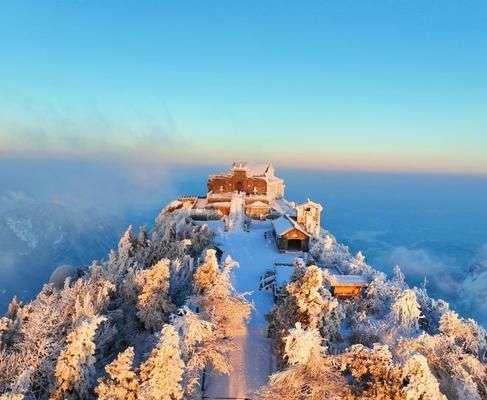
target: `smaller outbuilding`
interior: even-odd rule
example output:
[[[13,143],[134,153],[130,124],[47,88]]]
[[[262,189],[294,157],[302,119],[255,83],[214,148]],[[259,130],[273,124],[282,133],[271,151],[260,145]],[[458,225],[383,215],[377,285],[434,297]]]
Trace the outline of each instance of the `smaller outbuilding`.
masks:
[[[303,229],[294,221],[286,215],[284,215],[274,220],[273,221],[273,232],[278,249],[285,251],[309,251],[309,246],[310,234]]]
[[[309,234],[314,235],[319,235],[321,227],[320,217],[323,210],[323,207],[319,204],[312,201],[309,199],[304,203],[296,206],[296,211],[297,221]]]
[[[210,210],[216,210],[220,212],[224,215],[228,216],[230,212],[230,207],[231,203],[228,201],[224,202],[221,202],[207,203],[205,207],[205,209]]]
[[[270,207],[269,204],[267,204],[261,201],[255,201],[245,206],[245,209],[246,215],[252,218],[262,218],[267,215],[268,215],[270,211]]]
[[[368,286],[369,282],[367,278],[363,276],[359,275],[329,275],[328,280],[331,287],[331,294],[339,298],[348,298],[357,296],[361,296],[365,288]]]

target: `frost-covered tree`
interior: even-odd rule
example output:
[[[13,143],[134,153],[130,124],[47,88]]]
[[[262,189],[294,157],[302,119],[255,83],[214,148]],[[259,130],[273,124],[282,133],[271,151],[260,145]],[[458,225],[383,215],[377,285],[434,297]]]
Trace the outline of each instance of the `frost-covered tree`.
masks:
[[[100,324],[107,319],[104,317],[96,316],[82,322],[75,330],[68,335],[66,348],[61,352],[56,364],[55,374],[57,385],[56,392],[53,397],[54,400],[60,400],[84,398],[88,395],[93,383],[95,376],[95,371],[94,366],[96,361],[95,354],[96,346],[94,342],[95,333]]]
[[[323,297],[323,277],[322,272],[317,266],[311,266],[306,269],[305,274],[301,280],[291,282],[287,287],[287,292],[296,299],[296,303],[300,316],[298,320],[306,325],[304,326],[315,329],[319,327],[320,317],[325,308],[333,308],[338,306],[338,302],[334,299],[331,301]]]
[[[91,318],[105,311],[110,299],[110,295],[114,292],[115,286],[107,280],[103,279],[79,279],[70,289],[66,288],[62,295],[66,297],[71,296],[74,300],[74,304],[73,323],[86,318]]]
[[[138,299],[137,306],[138,310],[137,315],[144,324],[147,329],[159,330],[165,322],[167,322],[170,314],[175,311],[175,306],[173,305],[169,296],[169,260],[165,259],[155,264],[152,268],[140,272],[135,278],[135,282],[139,286],[140,292]]]
[[[174,319],[173,325],[178,332],[181,338],[182,357],[186,365],[184,376],[183,385],[185,393],[188,397],[194,394],[200,379],[202,371],[209,365],[215,373],[226,374],[230,373],[230,364],[228,356],[231,349],[231,346],[221,330],[214,324],[208,321],[203,320],[199,315],[184,307],[180,312],[180,315]]]
[[[446,396],[441,393],[439,387],[439,383],[435,377],[431,372],[425,357],[419,354],[415,354],[409,358],[403,367],[402,372],[402,380],[406,383],[402,390],[405,400],[446,400]]]
[[[401,327],[405,329],[418,329],[419,325],[419,319],[421,316],[421,312],[419,304],[418,304],[415,292],[413,290],[407,289],[399,296],[392,306],[391,315],[391,319]]]
[[[151,285],[145,286],[145,293],[136,281],[138,274],[165,257],[171,259],[170,270],[175,272],[173,282],[175,291],[170,293],[182,298],[186,295],[178,287],[191,288],[192,268],[191,259],[200,256],[200,251],[211,244],[214,235],[207,225],[194,225],[183,210],[166,213],[162,213],[150,235],[143,229],[135,239],[130,228],[123,234],[116,251],[112,251],[107,262],[94,261],[91,268],[84,269],[81,277],[71,281],[66,281],[63,287],[57,288],[46,286],[33,301],[25,305],[21,305],[14,301],[7,315],[0,319],[0,395],[5,394],[22,381],[21,373],[31,367],[30,390],[34,398],[43,399],[52,398],[57,389],[58,384],[56,367],[65,362],[66,350],[69,346],[68,335],[78,329],[84,321],[92,320],[97,315],[106,316],[110,322],[96,331],[96,358],[98,368],[110,362],[122,350],[128,346],[136,346],[142,353],[150,348],[150,333],[143,329],[137,316],[139,295],[147,295],[145,304],[158,309],[160,299],[155,291],[156,301],[150,302]],[[64,396],[78,396],[71,387]],[[180,238],[188,239],[182,244]]]
[[[398,264],[394,269],[391,283],[395,286],[401,290],[405,290],[409,287],[408,286],[405,280],[405,277],[400,268]]]
[[[231,282],[230,277],[231,269],[239,265],[228,257],[222,270],[219,269],[218,264],[214,250],[207,250],[205,261],[197,270],[194,277],[194,294],[192,301],[201,311],[206,320],[213,322],[218,328],[229,334],[235,329],[240,329],[245,320],[249,319],[251,310],[249,302],[245,299],[245,294],[241,294],[237,293]]]
[[[395,364],[391,353],[387,345],[376,344],[371,348],[358,344],[353,346],[346,352],[340,356],[342,370],[352,377],[352,390],[357,398],[364,399],[400,399],[401,371],[399,365]]]
[[[441,316],[439,328],[440,332],[452,338],[458,345],[462,347],[468,352],[483,357],[487,352],[487,344],[486,331],[475,321],[471,319],[465,320],[460,318],[456,312],[452,311],[448,311]]]
[[[203,294],[215,285],[219,274],[219,269],[218,262],[216,258],[216,251],[212,249],[207,250],[204,263],[199,266],[195,273],[194,278],[194,290],[197,295]]]
[[[105,276],[118,287],[122,281],[127,271],[134,263],[134,243],[132,231],[132,226],[129,226],[121,238],[118,244],[118,252],[111,251],[109,255],[109,259],[105,273]]]
[[[34,398],[31,391],[32,380],[32,376],[34,372],[34,367],[30,367],[23,371],[11,389],[6,393],[0,396],[0,400],[33,400]]]
[[[155,226],[152,233],[150,249],[149,254],[146,260],[146,266],[152,265],[164,258],[172,260],[181,258],[185,252],[185,248],[181,241],[177,240],[176,227],[178,221],[187,217],[187,213],[180,210],[172,213],[161,212],[159,216],[157,217]]]
[[[387,276],[381,272],[375,275],[367,288],[366,295],[366,302],[369,313],[370,312],[381,318],[388,312],[393,300],[398,294],[387,281]]]
[[[133,366],[134,356],[134,351],[133,347],[129,347],[123,352],[111,363],[104,368],[109,377],[99,378],[99,383],[95,390],[98,400],[136,400],[139,392],[139,379]]]
[[[126,230],[123,235],[118,244],[118,255],[120,260],[128,259],[133,256],[134,243],[133,238],[133,229],[131,224]]]
[[[484,364],[477,358],[470,354],[466,353],[464,349],[455,342],[454,338],[445,334],[431,335],[424,333],[419,336],[408,339],[401,339],[395,349],[401,358],[406,359],[417,353],[421,354],[426,358],[431,371],[439,383],[441,392],[445,394],[448,398],[459,399],[482,399],[487,397],[487,371]]]
[[[365,259],[366,261],[365,255],[360,251],[358,251],[355,257],[357,264],[365,264]]]
[[[431,334],[438,333],[439,329],[439,323],[442,315],[449,311],[449,304],[445,301],[441,299],[432,299],[428,294],[426,287],[426,283],[419,288],[415,287],[412,289],[415,291],[418,303],[420,306],[423,317],[420,320],[420,327]]]
[[[282,300],[272,310],[268,317],[270,334],[280,343],[280,339],[286,335],[288,329],[292,328],[297,321],[304,327],[307,328],[318,329],[324,338],[328,341],[340,338],[339,329],[343,314],[337,299],[332,297],[328,290],[323,287],[323,275],[321,269],[316,266],[309,266],[302,271],[297,269],[291,280],[282,293]]]
[[[318,331],[314,328],[304,330],[299,322],[295,324],[295,328],[290,329],[288,334],[284,339],[284,355],[289,365],[305,364],[316,357],[321,355],[327,351],[321,344],[322,339]]]
[[[15,296],[10,304],[9,304],[7,313],[4,318],[0,318],[0,350],[8,348],[15,342],[17,334],[19,335],[22,322],[22,305]]]
[[[34,369],[32,377],[32,391],[36,397],[42,398],[53,393],[56,388],[55,369],[57,360],[66,342],[66,332],[71,332],[74,327],[78,327],[81,320],[89,319],[96,315],[105,313],[110,300],[110,295],[113,285],[109,282],[100,278],[92,278],[90,273],[73,283],[67,281],[62,289],[58,290],[46,285],[36,299],[19,310],[17,318],[19,319],[18,332],[13,339],[11,349],[6,349],[4,354],[0,358],[0,393],[2,387],[9,387],[17,381],[21,373],[29,367]]]
[[[173,400],[178,400],[183,398],[183,390],[182,383],[184,371],[184,363],[181,356],[180,341],[178,334],[173,326],[166,324],[162,329],[159,342],[147,360],[140,366],[140,376],[141,382],[139,394],[139,399],[144,400],[158,400],[162,399]]]
[[[337,253],[334,251],[336,243],[332,235],[325,233],[327,234],[321,234],[318,238],[313,241],[310,252],[315,260],[323,262],[328,267],[332,265],[337,261],[338,257]]]
[[[346,380],[332,358],[325,355],[327,349],[321,345],[321,337],[317,329],[303,329],[298,322],[295,327],[289,331],[289,335],[284,338],[285,348],[284,355],[289,365],[286,369],[271,376],[268,384],[260,390],[257,396],[258,400],[298,400],[343,399],[349,393]]]

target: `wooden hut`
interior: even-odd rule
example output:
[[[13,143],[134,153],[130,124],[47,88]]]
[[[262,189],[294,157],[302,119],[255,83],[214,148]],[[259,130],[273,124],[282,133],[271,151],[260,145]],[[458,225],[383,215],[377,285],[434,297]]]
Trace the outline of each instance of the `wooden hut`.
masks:
[[[369,282],[364,276],[358,275],[330,275],[328,279],[331,287],[331,293],[335,296],[339,298],[348,298],[362,295],[363,290],[367,287]]]
[[[272,222],[273,224],[273,233],[276,240],[276,243],[279,250],[302,251],[309,251],[309,244],[310,234],[301,228],[297,223],[287,216],[283,215]]]

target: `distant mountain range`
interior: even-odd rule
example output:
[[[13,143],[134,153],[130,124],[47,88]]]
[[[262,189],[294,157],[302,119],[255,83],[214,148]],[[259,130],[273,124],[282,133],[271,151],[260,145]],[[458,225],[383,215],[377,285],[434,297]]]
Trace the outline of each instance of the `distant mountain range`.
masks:
[[[118,238],[124,227],[122,220],[117,217],[111,217],[92,209],[75,209],[56,203],[29,202],[20,204],[18,208],[0,213],[0,313],[4,312],[6,306],[15,294],[22,300],[27,300],[36,295],[43,284],[47,282],[52,271],[60,264],[81,265],[90,264],[93,259],[105,258],[109,250],[115,246]]]

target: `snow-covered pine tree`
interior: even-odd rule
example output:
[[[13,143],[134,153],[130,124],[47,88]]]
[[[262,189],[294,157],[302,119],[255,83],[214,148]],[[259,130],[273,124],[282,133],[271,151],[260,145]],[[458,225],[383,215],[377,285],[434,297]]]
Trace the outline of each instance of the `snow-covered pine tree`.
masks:
[[[439,332],[439,323],[442,315],[449,311],[449,304],[445,301],[441,299],[432,299],[428,294],[426,287],[426,281],[421,287],[414,287],[413,290],[415,291],[418,303],[420,306],[423,316],[420,320],[420,327],[429,333],[434,334]]]
[[[284,338],[285,347],[284,356],[290,365],[285,369],[271,376],[268,384],[259,391],[256,399],[263,400],[293,400],[344,399],[349,393],[346,380],[331,358],[326,356],[326,348],[321,345],[321,337],[317,329],[303,329],[300,323],[296,323],[296,327],[289,331],[289,335]]]
[[[57,388],[53,398],[55,400],[78,399],[87,397],[94,382],[95,376],[95,371],[94,366],[96,361],[95,354],[96,346],[94,342],[94,337],[99,324],[106,320],[106,317],[96,316],[82,322],[77,328],[68,335],[66,347],[61,353],[57,361],[55,373]]]
[[[417,337],[400,340],[395,348],[395,352],[404,360],[415,354],[421,354],[426,358],[431,371],[439,383],[441,392],[449,398],[458,399],[473,399],[477,400],[487,398],[487,370],[482,362],[478,358],[473,355],[466,353],[464,349],[456,343],[454,338],[445,334],[431,335],[424,333]]]
[[[401,399],[401,393],[400,389],[402,383],[400,366],[393,361],[393,357],[387,345],[381,345],[376,343],[372,349],[360,344],[354,345],[344,353],[338,356],[341,361],[341,369],[352,377],[352,391],[356,397],[360,399]]]
[[[446,396],[441,393],[439,388],[439,384],[437,380],[431,372],[425,357],[420,354],[413,354],[406,362],[402,370],[402,378],[406,385],[402,388],[402,392],[406,400],[446,400]]]
[[[213,248],[206,251],[205,260],[203,264],[199,266],[194,275],[194,290],[197,295],[204,295],[206,291],[207,291],[216,284],[216,282],[219,272],[218,262],[216,258],[216,252]]]
[[[21,326],[22,320],[21,314],[22,308],[22,304],[18,301],[17,297],[14,297],[8,307],[8,311],[4,317],[0,319],[0,350],[8,348],[14,343],[19,332]]]
[[[139,392],[139,379],[133,366],[134,356],[134,351],[133,347],[129,347],[124,352],[120,353],[114,361],[105,367],[105,370],[109,377],[99,378],[99,383],[95,390],[98,400],[136,400]]]
[[[241,294],[237,293],[230,280],[230,270],[238,264],[229,258],[220,272],[214,250],[207,250],[205,262],[197,270],[194,277],[194,290],[195,294],[191,300],[194,305],[201,309],[202,314],[205,319],[213,323],[226,334],[231,334],[233,329],[240,329],[245,320],[249,319],[251,310],[249,302],[245,298],[245,294]]]
[[[297,320],[302,323],[305,327],[314,329],[320,327],[322,322],[323,316],[332,312],[335,308],[339,307],[338,301],[334,298],[329,293],[323,286],[323,277],[321,269],[316,266],[309,266],[301,280],[291,282],[287,287],[288,293],[295,298],[296,303],[298,310],[298,316]]]
[[[115,256],[113,263],[112,267],[115,271],[114,272],[121,278],[133,263],[134,249],[134,243],[132,230],[132,226],[130,225],[125,232],[121,238],[118,244],[118,251]]]
[[[0,396],[0,400],[34,400],[31,390],[32,380],[32,376],[34,372],[34,367],[30,367],[23,371],[22,372],[17,381],[10,390],[6,393]]]
[[[165,259],[160,261],[150,268],[142,271],[135,277],[135,282],[139,287],[140,293],[138,297],[137,307],[138,309],[137,315],[144,324],[146,329],[159,330],[165,322],[167,322],[171,313],[175,312],[175,306],[173,305],[169,296],[169,279],[170,275],[169,268],[169,260]]]
[[[487,341],[486,332],[477,322],[472,319],[465,320],[459,317],[457,313],[453,311],[448,311],[441,316],[439,327],[440,332],[450,337],[460,346],[470,353],[481,357],[482,358],[487,355]]]
[[[166,324],[162,329],[160,336],[159,342],[147,360],[140,366],[140,376],[141,382],[138,399],[143,400],[179,400],[183,398],[184,391],[182,385],[184,370],[184,363],[181,356],[180,341],[179,337],[175,329],[172,325]]]
[[[400,265],[396,265],[393,272],[393,277],[391,281],[392,285],[393,285],[402,290],[407,290],[408,286],[405,280],[405,276],[402,272],[399,266]]]
[[[181,338],[182,357],[186,365],[183,383],[186,396],[189,397],[193,395],[200,380],[202,371],[209,365],[215,373],[226,374],[230,373],[230,363],[228,357],[231,347],[229,343],[221,329],[219,330],[216,325],[208,321],[203,320],[200,316],[187,308],[182,308],[179,313],[180,315],[174,319],[173,325],[178,332]]]
[[[393,304],[391,312],[391,319],[401,327],[407,330],[411,330],[418,329],[419,325],[419,319],[421,316],[421,312],[420,307],[417,301],[415,291],[408,289],[403,291]]]
[[[276,339],[281,353],[282,351],[282,344],[279,339],[286,335],[287,330],[291,328],[297,321],[305,328],[319,329],[324,339],[328,341],[340,338],[340,325],[343,315],[341,308],[336,298],[332,297],[328,290],[323,287],[323,274],[320,268],[316,266],[308,266],[304,271],[293,275],[292,279],[283,292],[282,301],[274,307],[268,317],[269,325],[269,333]]]

